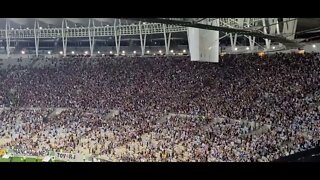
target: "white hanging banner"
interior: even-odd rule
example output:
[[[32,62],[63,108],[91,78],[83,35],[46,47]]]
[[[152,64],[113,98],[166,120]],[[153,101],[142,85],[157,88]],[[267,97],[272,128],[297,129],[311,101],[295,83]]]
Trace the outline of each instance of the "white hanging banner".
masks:
[[[200,29],[196,28],[188,28],[188,32],[187,30],[188,35],[189,49],[190,53],[191,61],[214,62],[219,62],[219,31],[207,30]]]
[[[54,155],[55,159],[58,160],[72,162],[83,162],[83,156],[79,154],[63,153],[55,152]]]

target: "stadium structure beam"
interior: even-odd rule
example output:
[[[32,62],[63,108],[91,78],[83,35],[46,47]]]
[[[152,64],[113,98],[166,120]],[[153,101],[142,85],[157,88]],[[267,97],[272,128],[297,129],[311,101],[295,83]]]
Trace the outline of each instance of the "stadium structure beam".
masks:
[[[268,34],[267,29],[266,23],[266,19],[264,18],[262,18],[263,28],[264,34]],[[266,49],[269,50],[270,48],[271,40],[270,40],[266,38],[264,38],[266,45]]]
[[[253,51],[255,46],[256,45],[262,48],[265,48],[264,45],[262,45],[258,43],[255,41],[255,37],[249,36],[244,35],[244,37],[246,37],[249,41],[250,46],[249,44],[250,47],[251,45],[250,50]]]
[[[94,51],[95,35],[95,27],[94,20],[91,18],[89,18],[88,31],[89,42],[90,48],[90,56],[93,56],[94,55]],[[91,26],[92,24],[92,28]]]
[[[283,25],[283,29],[282,34],[284,34],[287,39],[293,40],[295,37],[297,25],[297,18],[283,18],[283,22],[286,22]]]
[[[143,39],[142,36],[142,28],[141,21],[139,21],[139,31],[141,46],[141,56],[144,56],[145,55],[145,51],[146,39],[147,34],[145,32],[144,37]]]
[[[263,33],[258,30],[250,29],[232,28],[228,27],[216,26],[205,24],[198,23],[194,22],[187,22],[180,19],[176,20],[177,19],[171,20],[173,19],[152,18],[148,18],[150,19],[144,18],[140,19],[142,18],[137,19],[133,18],[129,18],[132,20],[136,20],[154,23],[160,23],[174,25],[178,26],[191,27],[202,29],[219,31],[223,31],[229,33],[236,33],[238,34],[252,36],[264,38],[270,40],[276,41],[282,43],[288,48],[294,48],[302,46],[297,42],[292,39],[284,37],[282,33],[281,36],[276,36]],[[296,19],[292,18],[293,20],[284,21],[284,22],[289,23],[288,21],[296,21]]]
[[[166,49],[168,52],[169,53],[170,46],[171,40],[171,35],[172,35],[170,31],[168,39],[167,49]]]
[[[114,30],[115,40],[116,50],[116,54],[118,57],[120,53],[121,39],[121,32],[120,28],[117,28],[117,20],[115,18],[114,25]],[[120,19],[118,20],[119,24],[118,25],[121,26],[121,21]]]
[[[64,58],[66,56],[67,48],[67,43],[68,31],[67,20],[64,18],[62,22],[62,36],[63,50],[63,54]]]
[[[144,48],[144,52],[145,54],[146,41],[147,34],[145,34],[144,37],[144,45],[143,43]]]
[[[254,50],[255,38],[256,37],[249,36],[248,39],[249,39],[250,49],[252,52]]]
[[[249,42],[249,47],[251,52],[255,51],[254,50],[255,41],[255,37],[253,36],[244,36],[248,38]],[[255,27],[255,25],[254,27],[255,23],[253,19],[251,18],[246,18],[246,25],[247,25],[246,27],[248,28]]]
[[[165,45],[166,55],[170,54],[169,53],[170,44],[171,38],[171,34],[170,32],[167,40],[166,24],[163,24],[163,31],[164,35]]]
[[[38,57],[39,43],[39,32],[40,34],[39,30],[40,32],[39,25],[39,21],[38,23],[37,19],[35,19],[34,28],[34,33],[35,43],[36,57]]]
[[[237,33],[235,33],[234,38],[230,32],[230,39],[232,51],[234,51],[236,46],[237,40]]]
[[[10,28],[10,22],[7,18],[6,20],[6,28],[5,32],[6,38],[6,47],[7,57],[11,56],[10,55],[10,39],[11,41],[9,32]]]

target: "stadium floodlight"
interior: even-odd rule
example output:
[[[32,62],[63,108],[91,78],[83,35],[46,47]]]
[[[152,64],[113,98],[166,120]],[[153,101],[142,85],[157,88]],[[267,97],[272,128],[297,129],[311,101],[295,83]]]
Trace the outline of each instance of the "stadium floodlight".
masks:
[[[275,49],[275,46],[273,46],[272,49]]]
[[[83,52],[85,53],[86,56],[88,53],[88,51]]]
[[[69,29],[69,26],[67,26],[67,29]]]
[[[75,53],[74,51],[71,52],[73,56]]]
[[[149,52],[151,51],[147,50],[147,54],[151,53]]]
[[[136,51],[133,51],[134,54],[136,54]]]
[[[183,50],[183,53],[186,53],[186,50]]]
[[[144,26],[146,23],[147,22],[143,22]]]
[[[48,52],[49,56],[51,53],[49,50]]]
[[[61,56],[63,53],[62,51],[59,52]]]
[[[21,54],[25,54],[25,51],[21,51]]]
[[[316,46],[317,45],[313,44],[312,47],[315,48]]]
[[[28,30],[29,30],[29,27],[25,28]]]
[[[239,49],[237,47],[233,49],[236,51]]]
[[[154,53],[153,55],[155,56],[157,54]]]
[[[159,51],[160,55],[162,52],[160,49]]]
[[[42,28],[43,27],[39,27],[40,31]]]
[[[14,28],[11,28],[11,30],[14,30]]]
[[[246,50],[249,50],[249,47],[246,47]]]
[[[105,54],[102,54],[102,56],[105,56]]]
[[[113,52],[111,51],[108,53],[113,54]]]
[[[173,53],[175,51],[171,50],[170,52]]]
[[[100,51],[96,52],[99,54],[100,54]]]
[[[125,54],[125,51],[122,51],[122,54]]]

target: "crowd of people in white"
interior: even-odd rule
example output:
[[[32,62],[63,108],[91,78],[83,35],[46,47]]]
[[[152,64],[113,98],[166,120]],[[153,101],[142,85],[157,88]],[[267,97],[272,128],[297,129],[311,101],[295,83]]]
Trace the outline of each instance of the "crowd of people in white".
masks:
[[[57,58],[38,60],[44,62],[41,66],[33,67],[14,66],[0,71],[0,106],[4,108],[0,112],[0,148],[7,148],[21,154],[43,156],[52,151],[72,153],[87,154],[115,161],[228,161],[269,161],[317,146],[320,141],[320,90],[320,55],[315,53],[301,55],[279,53],[260,57],[254,54],[246,55],[226,55],[220,58],[220,63],[191,62],[188,57],[139,57]],[[108,117],[111,109],[119,110],[119,115]],[[60,114],[52,115],[56,108],[66,108]],[[260,125],[253,128],[248,121]],[[178,114],[162,119],[170,113]],[[191,115],[185,117],[180,114]]]

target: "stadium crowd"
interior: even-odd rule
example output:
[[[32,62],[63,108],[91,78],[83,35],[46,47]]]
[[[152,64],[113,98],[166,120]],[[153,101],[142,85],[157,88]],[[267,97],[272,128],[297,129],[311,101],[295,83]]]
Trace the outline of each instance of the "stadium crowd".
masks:
[[[20,153],[34,155],[46,155],[50,150],[74,153],[91,154],[97,156],[104,156],[116,161],[269,161],[317,146],[320,139],[320,106],[319,102],[320,70],[320,55],[315,53],[302,55],[278,53],[261,57],[254,54],[238,55],[226,55],[220,58],[220,63],[191,62],[188,57],[132,57],[62,58],[44,59],[40,66],[33,67],[13,66],[0,72],[0,107],[10,107],[9,110],[0,111],[0,136],[11,140],[0,144],[0,147],[13,149]],[[66,108],[61,114],[51,115],[55,108]],[[108,117],[111,109],[116,109],[120,111],[119,115]],[[185,118],[179,115],[165,118],[169,113],[191,115]],[[254,126],[250,125],[245,122],[253,122]]]

